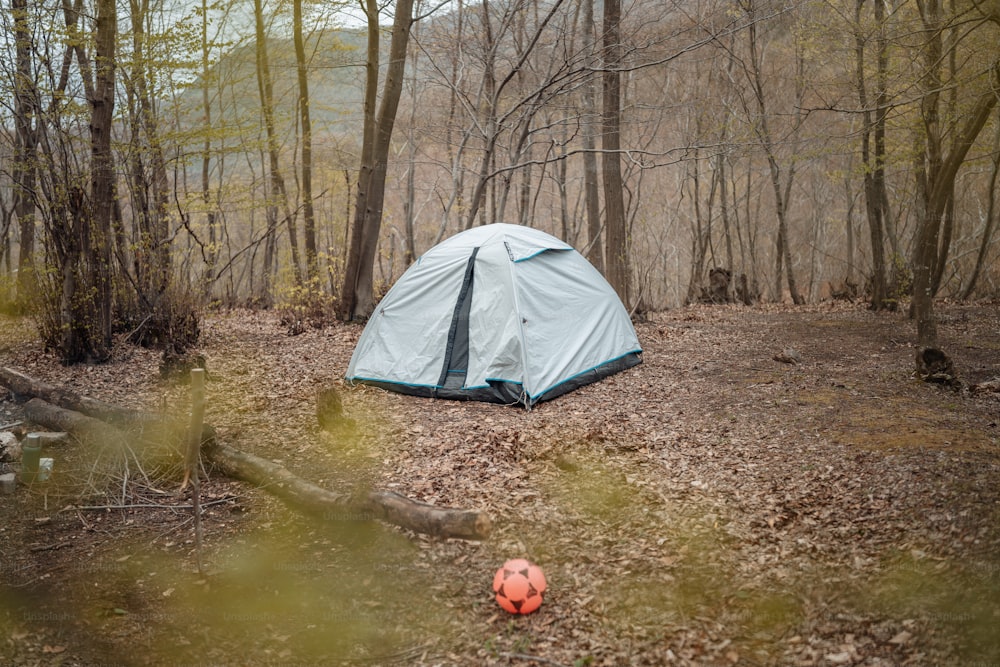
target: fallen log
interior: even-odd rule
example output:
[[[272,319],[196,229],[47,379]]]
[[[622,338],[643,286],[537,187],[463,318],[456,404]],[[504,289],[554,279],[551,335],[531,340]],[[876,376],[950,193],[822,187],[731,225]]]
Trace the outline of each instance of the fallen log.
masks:
[[[477,540],[486,538],[492,529],[489,515],[479,511],[435,506],[410,499],[397,493],[377,490],[357,495],[334,492],[302,479],[279,464],[221,443],[214,438],[203,438],[203,452],[208,462],[227,475],[250,483],[276,496],[294,508],[329,521],[378,519],[410,530],[439,537]],[[69,432],[82,440],[112,442],[128,442],[128,435],[115,426],[72,409],[56,405],[35,396],[24,405],[25,415],[31,422],[53,429]],[[8,376],[0,374],[0,382],[5,384]],[[19,395],[26,396],[27,392],[11,388]],[[142,417],[145,424],[153,423],[146,417]],[[57,397],[63,394],[56,392],[48,395]],[[17,373],[22,378],[31,379]]]
[[[264,489],[295,507],[326,520],[338,521],[379,519],[398,526],[434,536],[467,539],[482,539],[490,534],[491,522],[487,514],[478,511],[439,507],[412,500],[394,492],[372,491],[360,496],[333,492],[299,478],[281,465],[216,441],[205,448],[207,459],[227,475],[249,482]]]
[[[140,426],[159,421],[159,417],[144,411],[125,408],[89,397],[81,395],[71,390],[46,383],[40,380],[25,375],[8,367],[0,367],[0,383],[9,388],[14,394],[16,400],[26,400],[33,397],[41,398],[49,403],[93,417],[102,421],[119,425]]]
[[[32,398],[23,405],[25,417],[32,422],[54,430],[70,433],[81,439],[85,439],[89,441],[100,440],[109,440],[125,442],[125,434],[107,423],[74,410],[62,408],[41,398]]]
[[[453,537],[472,540],[482,540],[489,536],[492,527],[491,520],[486,513],[475,510],[441,507],[413,500],[395,492],[387,491],[372,491],[367,494],[364,505],[381,520],[421,533],[445,537]]]
[[[969,385],[969,388],[972,393],[983,393],[987,392],[1000,393],[1000,378],[995,378],[993,379]]]
[[[31,377],[7,367],[0,367],[0,383],[12,391],[16,400],[30,402],[31,397],[41,399],[49,404],[77,413],[78,417],[55,414],[39,414],[39,419],[33,419],[37,424],[57,423],[61,420],[68,420],[67,427],[60,430],[79,434],[87,422],[83,421],[75,428],[68,425],[79,420],[79,416],[86,416],[103,423],[110,424],[127,431],[140,433],[144,439],[180,441],[185,437],[187,427],[180,420],[173,420],[142,410],[126,408],[90,397]],[[214,427],[205,423],[202,428],[202,442],[215,439]],[[45,407],[36,405],[34,409],[40,413],[45,411]]]

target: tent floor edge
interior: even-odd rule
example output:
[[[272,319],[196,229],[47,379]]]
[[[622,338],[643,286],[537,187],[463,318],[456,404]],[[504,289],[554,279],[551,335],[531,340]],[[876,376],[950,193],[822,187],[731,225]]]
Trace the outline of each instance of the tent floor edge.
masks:
[[[525,405],[523,398],[523,389],[519,383],[498,381],[490,381],[489,386],[470,388],[459,388],[439,387],[423,385],[411,385],[389,381],[357,378],[346,378],[347,385],[356,385],[361,384],[378,388],[396,393],[426,398],[436,398],[450,400],[463,400],[485,402],[504,405]]]
[[[551,400],[584,386],[591,384],[638,365],[642,363],[642,351],[635,351],[609,361],[570,378],[558,384],[539,395],[530,399],[532,405],[542,402]]]
[[[578,374],[550,388],[538,396],[528,396],[520,383],[498,380],[490,380],[488,386],[469,388],[456,388],[422,385],[410,385],[402,383],[372,379],[346,378],[348,385],[361,384],[376,387],[389,391],[418,397],[476,401],[507,405],[521,405],[529,410],[539,403],[551,400],[582,387],[599,381],[642,363],[642,351],[634,351]]]

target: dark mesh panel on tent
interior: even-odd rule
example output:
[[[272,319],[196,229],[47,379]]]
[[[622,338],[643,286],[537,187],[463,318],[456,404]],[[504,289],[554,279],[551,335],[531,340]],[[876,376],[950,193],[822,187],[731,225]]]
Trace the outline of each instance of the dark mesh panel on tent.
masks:
[[[470,256],[466,269],[462,285],[455,308],[455,312],[449,331],[444,364],[441,377],[438,383],[443,389],[460,389],[464,386],[468,371],[469,355],[469,318],[472,301],[472,293],[474,285],[474,275],[475,259],[479,248],[475,248]]]

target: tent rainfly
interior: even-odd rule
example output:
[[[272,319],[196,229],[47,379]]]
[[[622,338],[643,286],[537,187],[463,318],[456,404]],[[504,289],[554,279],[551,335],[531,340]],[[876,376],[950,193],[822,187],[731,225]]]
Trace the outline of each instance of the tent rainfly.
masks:
[[[359,339],[346,373],[348,383],[364,383],[411,395],[523,405],[527,408],[641,363],[641,349],[627,311],[607,281],[578,251],[551,235],[529,227],[500,223],[472,228],[451,237],[426,252],[403,275],[380,302]]]

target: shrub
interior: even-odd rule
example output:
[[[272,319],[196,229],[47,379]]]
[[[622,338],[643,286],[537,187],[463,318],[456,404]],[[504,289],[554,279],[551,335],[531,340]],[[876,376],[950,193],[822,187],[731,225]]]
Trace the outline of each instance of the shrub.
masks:
[[[336,318],[334,307],[336,299],[324,291],[319,278],[315,277],[300,285],[291,285],[279,289],[277,310],[281,324],[287,328],[289,335],[297,335],[302,333],[309,327],[320,329],[334,322]]]

